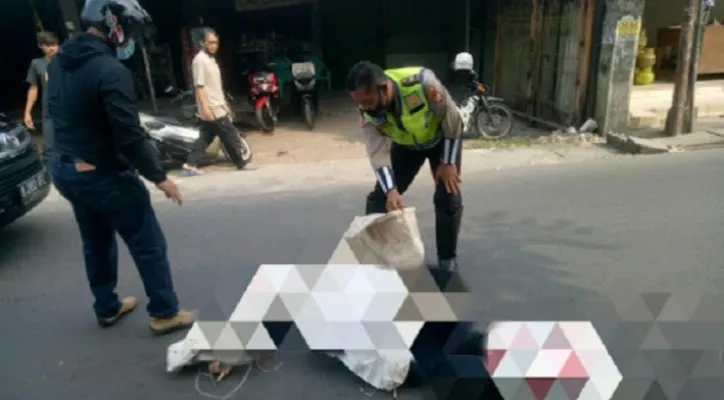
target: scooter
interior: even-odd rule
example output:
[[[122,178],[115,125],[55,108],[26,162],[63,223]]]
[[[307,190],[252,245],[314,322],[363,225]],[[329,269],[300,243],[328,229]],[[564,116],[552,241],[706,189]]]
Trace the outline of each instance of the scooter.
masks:
[[[199,129],[195,127],[184,126],[182,122],[174,118],[154,116],[149,114],[141,113],[139,115],[141,124],[148,135],[150,141],[157,153],[162,163],[179,162],[185,162],[193,150],[194,145],[200,136]]]
[[[162,163],[185,162],[193,150],[194,145],[200,136],[200,131],[198,125],[187,124],[173,117],[156,116],[144,113],[139,113],[140,121],[142,126],[148,135],[150,141],[157,153]],[[238,137],[241,145],[238,151],[243,161],[247,163],[251,161],[253,155],[251,147],[244,137],[237,131]],[[230,159],[228,149],[222,145],[221,148],[227,159]],[[183,95],[186,92],[180,92],[179,96]],[[199,120],[195,113],[195,121]]]
[[[314,64],[310,62],[292,63],[291,69],[294,86],[294,94],[295,108],[301,111],[304,117],[306,123],[309,129],[313,131],[318,109],[318,93],[316,85],[316,73]]]
[[[505,137],[512,131],[513,119],[512,111],[503,103],[503,99],[495,97],[488,96],[489,88],[483,83],[475,82],[470,94],[461,100],[458,104],[458,108],[463,120],[464,128],[464,135],[467,137],[482,137],[488,139],[499,139]]]
[[[173,86],[169,86],[163,91],[167,95],[174,96],[169,103],[179,106],[184,119],[196,121],[198,117],[197,114],[197,107],[194,95],[192,90],[179,90]]]
[[[250,88],[249,102],[253,108],[257,122],[263,131],[269,133],[273,132],[277,124],[280,105],[280,93],[278,80],[276,75],[272,70],[273,63],[268,65],[253,72],[247,71]]]

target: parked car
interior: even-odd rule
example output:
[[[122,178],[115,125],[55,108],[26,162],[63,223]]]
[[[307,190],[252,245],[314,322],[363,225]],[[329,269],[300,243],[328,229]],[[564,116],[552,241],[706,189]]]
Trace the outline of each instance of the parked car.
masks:
[[[28,131],[25,126],[8,118],[5,114],[0,113],[0,228],[5,226],[16,220],[38,205],[48,196],[50,189],[50,181],[48,173],[40,159],[39,154]]]

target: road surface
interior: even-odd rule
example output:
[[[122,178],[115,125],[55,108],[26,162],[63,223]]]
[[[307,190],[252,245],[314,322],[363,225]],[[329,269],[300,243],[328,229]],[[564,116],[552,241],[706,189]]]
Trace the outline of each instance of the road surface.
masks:
[[[621,333],[615,309],[628,312],[630,321],[643,318],[641,293],[654,291],[699,297],[724,294],[724,211],[723,150],[653,156],[623,156],[540,167],[528,165],[512,168],[468,169],[464,178],[465,220],[460,242],[460,262],[479,302],[476,312],[481,320],[592,319],[602,321],[599,330],[607,342],[643,341],[650,324]],[[84,279],[78,234],[68,207],[60,199],[50,198],[43,206],[0,233],[0,393],[2,400],[72,399],[76,400],[201,399],[194,386],[195,370],[174,377],[164,373],[166,345],[182,337],[153,338],[147,328],[143,306],[114,329],[101,330],[93,323],[90,294]],[[178,289],[184,306],[199,309],[203,319],[223,318],[231,312],[257,265],[264,263],[325,263],[352,217],[361,211],[370,180],[348,178],[341,183],[296,178],[300,165],[274,170],[275,180],[255,178],[249,173],[244,178],[204,177],[185,186],[188,201],[181,209],[159,199],[157,210],[167,235]],[[329,360],[309,355],[282,356],[283,363],[277,372],[255,372],[233,399],[366,399],[359,382]],[[433,254],[430,180],[422,174],[406,200],[417,208],[429,254]],[[715,330],[681,325],[688,345],[724,346],[721,322]],[[120,294],[143,298],[141,284],[126,252],[122,254]],[[613,356],[625,376],[645,375],[642,362],[630,345]],[[713,320],[724,321],[724,302],[708,299],[698,313]],[[625,399],[643,398],[647,384],[633,379],[618,393]],[[221,396],[241,379],[237,373],[218,386],[201,380],[201,388]],[[719,398],[720,393],[699,391],[683,398]],[[720,363],[711,362],[710,373],[724,382]],[[296,190],[282,191],[284,179],[297,182]],[[402,392],[400,399],[422,398],[416,391]],[[215,182],[216,191],[204,191],[204,179]],[[227,180],[226,196],[219,196],[219,186]],[[305,192],[300,182],[318,186]],[[389,398],[389,394],[375,393],[370,398]]]

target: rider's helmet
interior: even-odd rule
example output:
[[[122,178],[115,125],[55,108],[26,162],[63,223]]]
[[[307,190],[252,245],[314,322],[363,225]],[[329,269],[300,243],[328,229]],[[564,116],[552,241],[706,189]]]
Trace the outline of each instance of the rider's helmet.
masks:
[[[135,50],[135,42],[134,38],[138,38],[142,35],[144,26],[151,24],[150,14],[135,0],[86,0],[81,15],[81,19],[86,29],[92,27],[97,29],[106,35],[106,40],[116,48],[118,58],[123,60],[131,57]]]
[[[454,60],[452,64],[452,69],[455,71],[471,71],[474,69],[474,65],[473,56],[469,53],[465,52],[461,52],[456,55]]]

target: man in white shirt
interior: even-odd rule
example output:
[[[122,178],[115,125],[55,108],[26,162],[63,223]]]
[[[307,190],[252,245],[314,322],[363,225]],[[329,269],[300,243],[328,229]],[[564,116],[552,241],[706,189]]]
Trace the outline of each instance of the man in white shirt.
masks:
[[[209,28],[204,28],[200,50],[192,61],[192,67],[193,81],[198,113],[201,120],[200,136],[193,151],[189,156],[186,164],[184,164],[182,174],[186,176],[198,175],[199,171],[197,167],[202,160],[206,149],[214,139],[218,136],[232,161],[239,170],[249,169],[240,152],[241,145],[237,129],[233,124],[230,110],[223,87],[220,69],[215,57],[219,47],[219,38],[216,32]]]

